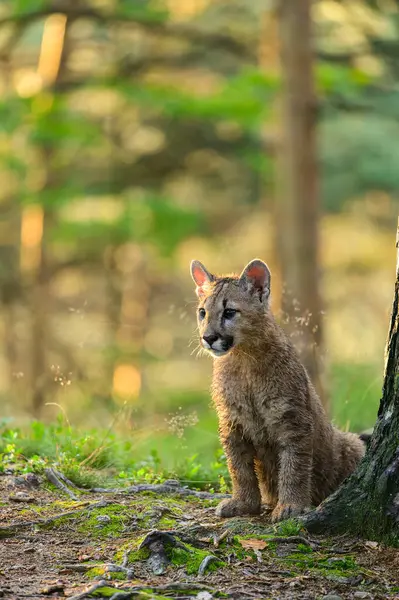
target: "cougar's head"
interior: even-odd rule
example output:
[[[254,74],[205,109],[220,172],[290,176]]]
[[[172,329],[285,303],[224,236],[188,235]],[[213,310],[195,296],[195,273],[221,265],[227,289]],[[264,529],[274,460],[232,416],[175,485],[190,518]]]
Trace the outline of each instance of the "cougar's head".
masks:
[[[255,259],[246,266],[240,276],[234,275],[227,277],[220,277],[212,275],[199,261],[194,260],[191,264],[191,274],[196,286],[196,291],[199,301],[197,312],[198,326],[201,345],[215,357],[221,357],[237,346],[250,346],[251,342],[259,331],[259,327],[268,307],[268,301],[270,293],[270,272],[266,264],[259,259]]]

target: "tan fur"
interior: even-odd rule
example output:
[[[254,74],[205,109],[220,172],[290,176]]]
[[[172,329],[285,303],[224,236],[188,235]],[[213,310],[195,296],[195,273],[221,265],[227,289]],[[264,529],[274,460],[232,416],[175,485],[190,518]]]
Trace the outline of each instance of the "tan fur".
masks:
[[[260,513],[261,500],[271,506],[274,521],[304,512],[312,505],[317,505],[335,490],[348,475],[353,472],[365,451],[364,443],[354,434],[341,432],[330,424],[315,390],[290,340],[276,322],[269,309],[270,273],[264,263],[252,261],[240,277],[214,277],[198,262],[192,264],[193,279],[197,282],[198,308],[207,311],[199,323],[200,340],[205,344],[203,336],[220,336],[214,345],[216,351],[234,340],[232,347],[214,361],[212,396],[218,413],[220,436],[227,459],[233,486],[232,499],[225,500],[216,508],[217,515],[224,517]],[[230,321],[223,316],[228,308],[239,310]],[[263,267],[268,271],[261,281],[258,276]]]

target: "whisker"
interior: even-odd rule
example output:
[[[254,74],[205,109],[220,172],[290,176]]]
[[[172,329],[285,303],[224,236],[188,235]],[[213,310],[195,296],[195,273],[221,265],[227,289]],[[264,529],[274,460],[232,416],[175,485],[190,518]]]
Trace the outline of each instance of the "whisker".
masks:
[[[199,343],[194,347],[194,348],[190,354],[191,357],[193,355],[195,351],[201,351],[202,349],[202,348]]]

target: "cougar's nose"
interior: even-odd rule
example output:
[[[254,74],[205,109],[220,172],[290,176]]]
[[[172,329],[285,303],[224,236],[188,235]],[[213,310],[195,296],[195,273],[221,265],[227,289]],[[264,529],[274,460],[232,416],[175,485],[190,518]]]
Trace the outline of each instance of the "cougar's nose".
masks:
[[[212,335],[203,336],[203,340],[211,347],[214,342],[216,342],[219,336],[217,335],[212,334]]]

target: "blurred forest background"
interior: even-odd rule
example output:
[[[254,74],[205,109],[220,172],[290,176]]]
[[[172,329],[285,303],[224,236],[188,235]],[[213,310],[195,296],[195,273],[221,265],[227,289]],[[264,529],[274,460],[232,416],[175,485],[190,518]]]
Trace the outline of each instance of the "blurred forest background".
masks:
[[[219,447],[216,419],[209,398],[211,359],[197,358],[195,295],[189,272],[190,259],[199,259],[213,272],[238,272],[255,256],[263,259],[271,266],[273,309],[300,344],[301,334],[318,362],[309,366],[335,424],[358,431],[374,426],[382,382],[383,358],[395,270],[395,235],[399,181],[399,3],[393,1],[318,0],[312,4],[312,37],[286,8],[295,3],[250,0],[3,0],[0,5],[0,287],[0,403],[4,426],[26,423],[33,418],[49,423],[59,416],[75,428],[109,428],[120,438],[129,440],[136,457],[145,457],[153,449],[171,464],[183,455],[210,459]],[[283,82],[302,75],[290,58],[301,55],[290,44],[312,44],[315,100],[317,174],[295,170],[315,194],[294,210],[298,180],[291,180],[285,145],[296,131],[295,120],[287,119]],[[308,260],[290,244],[297,232],[314,258]],[[304,157],[313,149],[305,144],[301,150]]]

